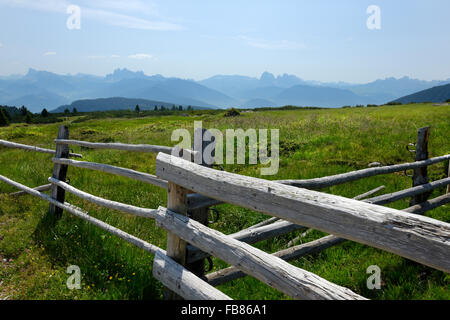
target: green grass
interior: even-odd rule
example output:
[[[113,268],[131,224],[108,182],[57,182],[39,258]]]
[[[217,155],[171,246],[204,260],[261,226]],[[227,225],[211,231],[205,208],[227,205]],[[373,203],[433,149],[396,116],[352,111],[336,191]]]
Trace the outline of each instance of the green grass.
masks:
[[[362,169],[370,162],[378,161],[385,165],[414,161],[404,146],[415,141],[418,128],[431,125],[431,135],[429,145],[430,157],[450,153],[450,107],[426,104],[404,106],[311,110],[267,110],[244,113],[238,117],[223,117],[223,112],[193,112],[187,117],[175,115],[129,118],[94,118],[73,117],[64,122],[70,127],[70,138],[98,142],[144,143],[162,145],[175,145],[170,140],[173,129],[186,128],[193,132],[193,120],[203,120],[203,127],[223,130],[231,128],[274,128],[280,130],[280,168],[277,175],[262,177],[270,179],[306,179]],[[0,182],[0,296],[12,299],[158,299],[162,297],[162,285],[152,277],[152,256],[137,248],[79,219],[65,213],[60,221],[52,221],[47,215],[48,203],[29,196],[14,198],[6,195],[15,189]],[[293,264],[372,299],[450,299],[448,274],[415,263],[386,252],[356,243],[347,242],[317,254],[298,259]],[[165,190],[128,179],[108,174],[70,167],[68,174],[71,185],[90,193],[109,199],[147,208],[165,207],[167,198]],[[52,171],[51,156],[0,147],[0,174],[32,187],[45,184]],[[153,221],[102,208],[68,194],[67,201],[86,210],[95,217],[160,247],[165,248],[166,233],[155,225]],[[72,152],[83,153],[84,160],[111,164],[151,173],[155,172],[155,155],[108,150],[91,150],[74,146]],[[38,125],[13,124],[0,130],[0,139],[44,147],[53,148],[59,123]],[[411,187],[411,178],[401,173],[373,177],[325,189],[324,192],[351,197],[383,185],[386,193]],[[239,231],[268,217],[262,214],[227,204],[217,206],[222,219],[210,226],[227,234]],[[234,299],[287,299],[286,296],[250,277],[246,277],[218,287]],[[285,248],[288,242],[301,232],[289,234],[259,243],[254,246],[269,252],[275,252]],[[66,287],[66,267],[78,264],[82,273],[82,289],[70,291]],[[372,264],[381,267],[383,285],[381,290],[368,290],[366,268]],[[224,165],[225,170],[251,176],[260,177],[260,165]],[[450,223],[450,205],[429,211],[426,215]],[[429,167],[429,177],[434,180],[446,177],[448,162]],[[322,237],[324,233],[315,230],[302,240],[309,241]],[[409,205],[407,199],[388,205],[401,210]],[[224,262],[214,259],[214,270],[226,267]],[[432,197],[443,194],[445,189],[433,191]]]

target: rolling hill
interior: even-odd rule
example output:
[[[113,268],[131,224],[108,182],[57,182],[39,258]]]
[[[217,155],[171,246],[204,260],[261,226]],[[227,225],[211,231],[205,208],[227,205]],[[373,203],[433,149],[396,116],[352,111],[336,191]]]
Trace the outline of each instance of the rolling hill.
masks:
[[[71,112],[75,107],[78,112],[109,111],[110,110],[134,110],[135,106],[138,104],[141,110],[153,110],[156,105],[159,109],[162,105],[166,108],[171,108],[175,104],[170,103],[152,100],[140,99],[134,99],[119,97],[112,98],[106,98],[92,99],[78,100],[73,102],[69,105],[64,105],[57,108],[50,112],[57,113],[62,113],[65,109],[69,109]],[[203,108],[196,106],[191,106],[195,109],[203,109]],[[183,108],[186,109],[189,105],[183,105]]]
[[[438,103],[447,101],[450,97],[450,83],[445,85],[437,86],[429,89],[420,91],[413,94],[408,95],[395,100],[392,102],[399,102],[403,104],[412,103],[434,102]]]

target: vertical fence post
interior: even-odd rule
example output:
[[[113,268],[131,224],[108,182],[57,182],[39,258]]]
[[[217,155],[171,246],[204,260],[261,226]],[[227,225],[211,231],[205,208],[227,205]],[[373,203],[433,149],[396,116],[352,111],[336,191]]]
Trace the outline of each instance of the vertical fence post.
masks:
[[[167,208],[180,214],[188,216],[193,219],[200,222],[206,226],[208,223],[208,207],[188,211],[187,195],[192,192],[170,181],[168,183],[168,199]],[[167,255],[182,265],[195,274],[200,277],[204,277],[205,270],[204,265],[204,259],[188,264],[186,263],[187,253],[186,242],[180,238],[175,234],[168,232],[167,237],[167,245],[166,249]],[[194,133],[194,144],[193,151],[199,151],[203,156],[203,152],[207,146],[214,142],[214,148],[215,148],[215,143],[214,138],[210,139],[213,141],[203,141],[203,136],[206,130],[202,128],[198,128]],[[180,300],[182,298],[168,288],[164,288],[164,298],[167,300]],[[202,156],[201,165],[210,166]],[[190,161],[195,161],[196,159],[194,155]],[[214,156],[215,149],[212,150],[211,155]]]
[[[419,128],[418,132],[417,141],[415,150],[415,161],[420,161],[428,159],[428,143],[430,132],[430,127]],[[427,166],[415,169],[414,168],[413,181],[413,187],[428,183],[429,181],[427,173]],[[411,206],[424,202],[427,200],[431,193],[430,192],[418,195],[411,198],[410,205]]]
[[[450,185],[447,185],[447,187],[446,194],[450,194]],[[449,160],[448,171],[448,176],[450,179],[450,162]]]
[[[210,167],[213,165],[209,162],[213,160],[215,155],[215,140],[214,136],[211,137],[211,141],[204,141],[205,134],[207,130],[203,128],[197,128],[194,134],[194,143],[193,150],[201,153],[201,163],[197,163],[203,166]],[[198,208],[200,209],[190,210],[188,213],[189,217],[207,226],[208,224],[208,219],[209,207]],[[200,260],[187,264],[186,268],[201,278],[204,278],[205,274],[205,259],[200,259]],[[211,159],[205,158],[204,151],[211,144],[213,144],[211,151]],[[196,158],[200,160],[200,157]]]
[[[57,179],[61,181],[66,181],[67,165],[55,164],[54,165],[52,177]],[[51,185],[51,197],[59,202],[64,203],[65,199],[65,190],[55,185]],[[57,144],[55,158],[68,158],[70,150],[68,145],[62,144]],[[67,126],[62,125],[59,127],[57,139],[69,139],[69,131]],[[49,213],[53,215],[57,218],[60,218],[62,214],[62,209],[50,203],[49,208]]]
[[[168,184],[168,200],[167,205],[168,209],[183,215],[187,215],[187,195],[189,191],[186,189],[169,181]],[[186,242],[180,238],[175,234],[168,232],[167,235],[167,245],[166,249],[167,255],[180,264],[184,266],[186,263]],[[182,298],[172,291],[165,287],[164,292],[164,298],[167,300],[181,300]]]

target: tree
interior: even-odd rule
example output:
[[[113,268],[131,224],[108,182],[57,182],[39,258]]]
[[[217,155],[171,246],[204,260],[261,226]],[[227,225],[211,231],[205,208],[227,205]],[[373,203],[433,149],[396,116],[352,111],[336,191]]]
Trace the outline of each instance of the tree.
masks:
[[[44,117],[48,117],[49,114],[47,110],[45,109],[47,108],[44,108],[41,113],[41,116]]]
[[[160,110],[163,111],[165,110],[165,108],[162,104]]]
[[[136,105],[135,110],[135,112],[139,113],[140,112],[140,108],[139,105]]]
[[[192,106],[189,105],[187,109],[188,111],[192,111],[192,109],[193,111]]]
[[[183,106],[181,105],[179,105],[178,110],[181,111],[183,110]]]
[[[154,107],[154,111],[158,111],[158,108],[156,104]]]
[[[6,107],[7,107],[6,105],[3,109],[3,111],[6,117],[10,122],[12,119],[11,115]],[[1,107],[0,105],[0,109],[2,109]]]
[[[69,114],[70,112],[70,111],[67,107],[64,111],[65,114]]]
[[[29,112],[28,111],[25,117],[25,122],[29,124],[32,123],[32,114]]]
[[[76,108],[74,107],[72,112],[74,115],[78,113],[76,112],[78,112]]]
[[[176,106],[174,104],[172,107],[172,111],[175,111],[176,110]]]
[[[20,112],[22,116],[26,116],[28,112],[27,108],[23,105],[20,109]]]
[[[0,126],[7,126],[9,125],[9,121],[7,117],[4,112],[4,109],[2,108],[0,108]]]

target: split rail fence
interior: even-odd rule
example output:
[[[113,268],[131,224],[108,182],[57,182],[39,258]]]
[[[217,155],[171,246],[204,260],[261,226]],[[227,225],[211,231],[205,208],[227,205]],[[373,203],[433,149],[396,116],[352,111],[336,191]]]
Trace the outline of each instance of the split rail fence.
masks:
[[[295,299],[366,299],[346,288],[332,283],[310,272],[294,266],[288,262],[350,240],[381,249],[445,272],[450,272],[450,224],[421,215],[425,212],[450,202],[450,193],[428,200],[432,190],[450,185],[450,177],[432,182],[428,181],[427,166],[450,160],[450,154],[429,159],[427,147],[430,127],[419,129],[415,152],[415,162],[374,167],[326,177],[304,180],[289,180],[269,181],[212,169],[205,164],[193,163],[196,153],[205,149],[205,144],[194,150],[178,150],[163,146],[98,143],[70,140],[68,128],[62,125],[58,132],[55,151],[1,140],[0,145],[32,151],[53,154],[54,169],[48,183],[33,189],[0,175],[0,180],[21,190],[11,195],[30,194],[49,202],[49,212],[59,217],[64,210],[101,228],[145,250],[154,254],[153,275],[166,286],[165,295],[166,299],[231,299],[214,286],[249,275]],[[68,166],[100,171],[133,179],[167,189],[168,193],[167,208],[147,209],[109,200],[81,191],[66,182]],[[168,231],[166,251],[99,220],[77,207],[65,202],[65,191],[85,200],[107,208],[155,220],[157,225]],[[156,175],[110,165],[70,159],[83,157],[69,151],[70,144],[95,149],[109,149],[158,153],[156,160]],[[316,191],[323,188],[377,175],[404,171],[414,169],[413,184],[411,188],[388,194],[372,196],[384,188],[384,185],[351,199]],[[230,235],[226,235],[207,227],[209,206],[230,203],[272,216],[272,218]],[[320,239],[299,245],[294,242],[286,249],[270,254],[250,245],[254,243],[298,230],[308,232],[311,228],[331,234]],[[217,257],[232,266],[205,275],[205,260],[211,256]],[[381,206],[404,198],[411,198],[410,207],[401,211]],[[45,190],[50,190],[50,195],[44,194]]]

